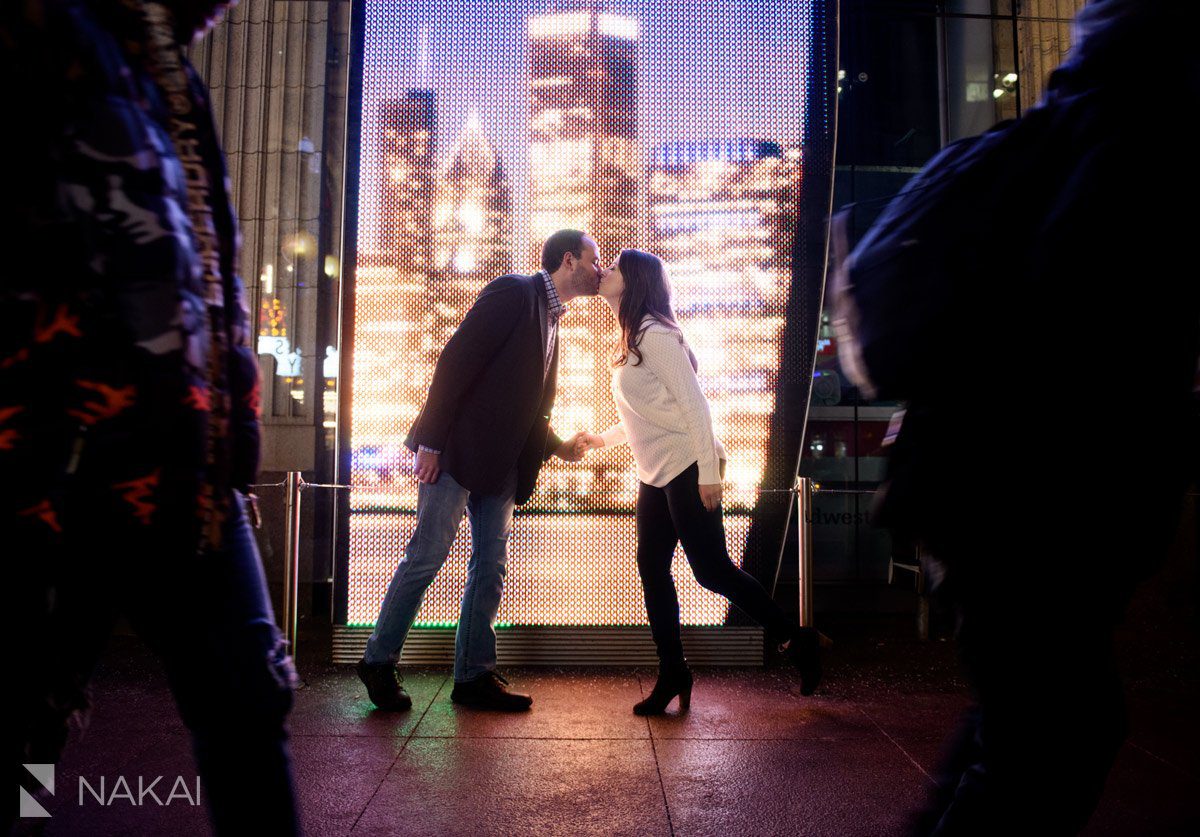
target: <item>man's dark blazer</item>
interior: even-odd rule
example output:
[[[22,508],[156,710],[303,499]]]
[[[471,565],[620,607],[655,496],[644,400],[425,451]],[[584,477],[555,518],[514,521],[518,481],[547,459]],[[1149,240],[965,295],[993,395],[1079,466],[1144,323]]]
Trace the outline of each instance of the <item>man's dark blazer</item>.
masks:
[[[558,361],[557,340],[548,375],[543,374],[547,333],[547,295],[541,274],[530,276],[510,275],[497,278],[484,288],[439,357],[427,399],[404,444],[414,452],[422,445],[441,452],[440,467],[466,489],[485,493],[499,491],[514,464],[518,471],[516,501],[519,505],[530,499],[541,465],[562,442],[548,425],[555,396]]]

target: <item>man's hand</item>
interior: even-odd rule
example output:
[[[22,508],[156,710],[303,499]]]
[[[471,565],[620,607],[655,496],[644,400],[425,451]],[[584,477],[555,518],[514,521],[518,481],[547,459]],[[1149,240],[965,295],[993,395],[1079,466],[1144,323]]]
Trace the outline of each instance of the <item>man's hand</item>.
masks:
[[[576,441],[576,451],[581,457],[591,450],[600,448],[605,446],[605,441],[600,435],[584,432],[582,432],[575,437]]]
[[[721,502],[723,491],[723,486],[720,482],[716,484],[700,484],[699,489],[700,497],[704,506],[707,511],[712,512],[718,508]]]
[[[554,451],[554,455],[567,462],[576,462],[582,460],[585,451],[579,449],[580,438],[589,435],[584,432],[580,432],[564,442]]]
[[[424,450],[417,451],[414,469],[419,482],[432,484],[436,483],[440,473],[440,454]]]

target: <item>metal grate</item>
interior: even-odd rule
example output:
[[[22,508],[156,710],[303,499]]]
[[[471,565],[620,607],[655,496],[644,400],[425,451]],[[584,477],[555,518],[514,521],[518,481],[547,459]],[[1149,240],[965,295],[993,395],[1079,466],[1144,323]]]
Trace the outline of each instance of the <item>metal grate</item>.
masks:
[[[656,665],[657,659],[648,627],[535,627],[523,626],[497,630],[498,661],[501,665],[592,666],[625,665]],[[684,627],[681,634],[689,663],[700,665],[762,666],[763,662],[763,630],[757,627]],[[455,632],[452,628],[412,629],[409,634],[401,660],[403,664],[426,665],[453,664]],[[335,626],[333,636],[333,663],[354,663],[360,659],[372,629],[368,627]]]

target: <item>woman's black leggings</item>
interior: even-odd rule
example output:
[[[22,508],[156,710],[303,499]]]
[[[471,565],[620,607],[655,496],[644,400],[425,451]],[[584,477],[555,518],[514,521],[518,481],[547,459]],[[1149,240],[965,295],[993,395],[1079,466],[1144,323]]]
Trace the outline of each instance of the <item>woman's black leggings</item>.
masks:
[[[636,511],[638,541],[637,558],[651,630],[661,664],[665,666],[682,665],[684,657],[680,634],[678,600],[670,565],[677,545],[680,541],[697,580],[704,587],[725,597],[765,628],[772,639],[781,642],[791,637],[798,627],[770,597],[758,581],[734,565],[728,553],[721,509],[706,511],[700,498],[698,483],[698,466],[694,464],[661,489],[640,482]]]

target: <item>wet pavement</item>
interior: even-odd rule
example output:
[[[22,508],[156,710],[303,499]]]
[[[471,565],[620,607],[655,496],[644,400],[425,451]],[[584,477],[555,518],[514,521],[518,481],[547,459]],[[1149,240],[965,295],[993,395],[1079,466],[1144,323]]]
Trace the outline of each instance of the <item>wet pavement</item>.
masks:
[[[460,709],[448,701],[452,683],[445,669],[406,671],[413,710],[397,714],[376,713],[350,667],[328,664],[328,631],[310,625],[300,660],[305,686],[298,692],[290,723],[295,773],[307,834],[484,835],[883,835],[896,833],[929,785],[944,734],[967,701],[950,640],[917,642],[908,622],[858,619],[826,626],[835,636],[824,685],[815,697],[803,698],[791,669],[697,669],[691,712],[646,720],[629,710],[653,685],[652,669],[510,669],[513,687],[532,692],[536,703],[529,714],[501,715]],[[1200,833],[1200,735],[1195,626],[1181,626],[1150,606],[1121,638],[1133,724],[1087,835]],[[77,803],[77,777],[165,776],[159,790],[180,776],[195,784],[188,739],[154,659],[135,637],[116,636],[96,679],[96,710],[87,733],[76,737],[59,769],[47,834],[209,834],[204,811],[178,799],[169,806]]]

